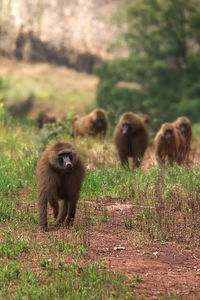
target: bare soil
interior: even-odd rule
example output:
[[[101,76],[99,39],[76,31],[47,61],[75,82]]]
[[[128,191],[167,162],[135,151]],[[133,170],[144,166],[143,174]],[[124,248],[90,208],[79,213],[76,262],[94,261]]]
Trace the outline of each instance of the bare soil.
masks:
[[[101,258],[106,263],[110,271],[118,271],[129,276],[141,275],[143,279],[136,285],[136,291],[142,294],[147,294],[149,299],[156,299],[159,293],[168,294],[172,293],[175,294],[186,295],[192,299],[200,299],[200,250],[188,250],[181,246],[174,245],[169,243],[163,245],[159,242],[139,242],[137,234],[134,230],[127,230],[124,224],[125,220],[134,216],[138,206],[115,203],[104,203],[108,211],[108,222],[97,222],[91,228],[89,239],[88,257],[95,261]]]

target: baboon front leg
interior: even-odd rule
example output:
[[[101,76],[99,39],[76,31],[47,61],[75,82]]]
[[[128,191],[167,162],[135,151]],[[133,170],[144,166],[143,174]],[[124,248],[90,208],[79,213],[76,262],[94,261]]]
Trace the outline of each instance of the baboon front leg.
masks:
[[[52,206],[54,218],[56,220],[58,215],[59,209],[58,201],[53,198],[52,197],[49,201],[51,208]]]
[[[76,211],[77,198],[74,198],[70,199],[68,207],[68,213],[64,223],[65,226],[70,226],[68,225],[72,226],[73,224]]]
[[[67,201],[63,200],[62,200],[60,204],[58,216],[56,222],[58,224],[62,224],[64,221],[67,215],[68,209],[68,205]]]

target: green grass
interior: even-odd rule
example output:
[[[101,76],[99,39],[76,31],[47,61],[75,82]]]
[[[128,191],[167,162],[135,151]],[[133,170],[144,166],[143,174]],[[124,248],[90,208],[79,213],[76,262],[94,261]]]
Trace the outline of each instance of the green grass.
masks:
[[[31,272],[27,270],[21,270],[19,264],[15,263],[11,263],[6,266],[2,266],[0,271],[1,287],[0,297],[6,299],[85,299],[139,299],[139,297],[134,296],[134,288],[130,279],[119,274],[113,275],[108,272],[104,265],[97,263],[88,266],[84,265],[80,268],[77,262],[67,265],[57,261],[54,266],[48,262],[42,261],[39,269],[35,272]],[[14,285],[10,285],[10,281],[14,283]],[[9,288],[10,294],[7,293]]]

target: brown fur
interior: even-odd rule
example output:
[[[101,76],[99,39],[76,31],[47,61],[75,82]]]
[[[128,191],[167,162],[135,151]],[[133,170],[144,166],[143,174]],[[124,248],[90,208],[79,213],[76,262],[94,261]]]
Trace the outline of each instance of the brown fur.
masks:
[[[47,112],[41,112],[38,116],[38,120],[37,118],[38,122],[39,128],[43,128],[44,124],[51,123],[53,123],[60,120],[64,121],[66,118],[66,116],[64,115],[59,115],[55,113],[50,111],[45,111]]]
[[[154,140],[155,153],[157,162],[163,165],[166,161],[167,162],[171,165],[175,162],[179,163],[180,165],[183,161],[184,157],[184,142],[185,142],[183,137],[173,124],[174,123],[163,123],[159,131],[157,133]],[[167,133],[170,129],[171,133],[169,137],[167,139]]]
[[[49,203],[53,209],[54,214],[57,224],[60,224],[64,222],[65,225],[72,224],[75,216],[76,206],[78,200],[82,182],[84,178],[85,174],[85,168],[83,163],[77,151],[71,143],[65,142],[58,142],[48,147],[45,151],[44,151],[38,164],[36,173],[38,184],[38,198],[39,220],[39,224],[42,231],[47,231],[47,205],[49,201]],[[59,164],[58,159],[58,154],[64,153],[71,151],[73,159],[72,158],[73,167],[72,171],[68,172],[63,171]],[[62,200],[60,208],[58,204],[58,200]]]
[[[72,128],[73,130],[74,137],[81,136],[91,136],[95,137],[99,135],[105,138],[108,126],[108,122],[106,113],[104,109],[96,109],[89,114],[85,116],[80,118],[76,117],[73,122]],[[97,126],[97,122],[100,118],[102,121],[102,126],[100,127]]]
[[[116,127],[114,133],[114,142],[116,146],[119,156],[122,165],[128,164],[128,157],[132,157],[133,161],[134,167],[139,167],[142,159],[144,155],[146,149],[148,145],[148,133],[145,125],[141,117],[131,112],[128,112],[123,114],[120,118],[119,122]],[[124,124],[128,124],[130,126],[130,130],[129,134],[123,134],[123,128]]]
[[[143,122],[147,125],[149,125],[151,119],[149,115],[146,114],[142,116],[142,118]]]
[[[185,159],[188,160],[190,149],[192,136],[192,132],[191,121],[190,122],[189,118],[183,116],[176,119],[173,124],[185,139],[184,147],[184,151]],[[181,127],[184,126],[185,126],[185,128],[182,132]]]

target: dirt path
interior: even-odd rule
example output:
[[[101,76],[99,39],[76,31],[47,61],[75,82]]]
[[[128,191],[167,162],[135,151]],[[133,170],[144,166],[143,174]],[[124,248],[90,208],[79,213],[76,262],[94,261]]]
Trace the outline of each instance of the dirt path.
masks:
[[[191,299],[200,299],[200,250],[187,250],[182,247],[170,244],[166,244],[162,245],[158,242],[149,243],[144,241],[137,247],[137,242],[138,238],[133,230],[128,230],[125,228],[124,221],[133,214],[134,207],[130,205],[106,204],[108,212],[108,222],[97,222],[91,229],[89,239],[89,247],[88,251],[90,259],[96,261],[99,259],[106,262],[108,267],[112,271],[118,271],[129,276],[142,276],[142,280],[136,284],[136,291],[142,294],[148,294],[148,298],[156,299],[159,293],[169,294],[171,293],[184,295]]]
[[[86,241],[86,255],[80,259],[84,264],[96,262],[100,260],[106,263],[108,270],[121,273],[133,278],[135,285],[134,289],[137,295],[146,295],[148,299],[166,299],[167,294],[171,300],[171,294],[181,296],[177,299],[200,299],[200,249],[186,249],[185,245],[180,245],[173,243],[161,243],[158,241],[151,241],[145,238],[144,234],[125,227],[125,220],[133,218],[142,208],[137,205],[119,203],[118,199],[108,199],[102,200],[96,207],[93,201],[87,201],[84,209],[81,204],[78,208],[74,226],[84,226]],[[73,234],[63,228],[56,228],[53,223],[49,228],[49,232],[52,232],[53,236],[56,240],[62,240],[64,231],[67,235]],[[46,234],[40,233],[37,230],[31,233],[32,237],[38,241],[46,243]],[[105,207],[107,212],[107,221],[102,222],[102,212]],[[31,259],[29,268],[33,269],[39,266]],[[32,211],[37,211],[36,202],[28,207]],[[20,193],[20,199],[26,198],[27,194],[24,190]],[[68,255],[63,257],[66,263],[70,263],[71,259]],[[49,214],[53,220],[52,209],[49,209]],[[86,225],[88,220],[93,216],[92,220],[89,225]],[[25,263],[30,262],[26,256]]]

